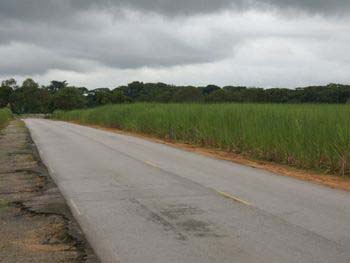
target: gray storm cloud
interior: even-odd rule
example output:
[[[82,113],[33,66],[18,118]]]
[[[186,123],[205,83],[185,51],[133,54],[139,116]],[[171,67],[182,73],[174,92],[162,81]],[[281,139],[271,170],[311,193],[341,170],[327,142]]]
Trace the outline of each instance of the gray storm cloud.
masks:
[[[227,79],[234,78],[233,68],[244,65],[246,72],[256,69],[256,65],[246,65],[251,58],[243,59],[241,50],[252,49],[247,54],[254,54],[259,61],[264,61],[267,70],[275,66],[280,69],[284,59],[294,52],[294,56],[301,59],[291,60],[285,76],[294,68],[300,68],[300,63],[314,63],[325,69],[322,60],[338,65],[337,76],[342,76],[342,66],[350,60],[347,55],[350,51],[347,44],[350,40],[347,35],[350,25],[347,15],[350,10],[350,0],[221,0],[120,0],[33,0],[29,1],[17,0],[6,1],[0,0],[0,77],[36,75],[43,76],[50,70],[79,73],[81,77],[104,69],[133,70],[150,69],[153,77],[168,70],[177,80],[181,79],[181,67],[200,65],[205,64],[213,73],[206,76],[214,76],[212,82],[220,82],[215,76]],[[268,80],[269,75],[264,71],[263,78]],[[302,16],[289,16],[300,13],[307,14]],[[271,79],[275,79],[275,72],[271,72]],[[287,47],[281,48],[281,42],[286,43]],[[230,63],[219,64],[229,59]],[[184,79],[193,80],[184,74]],[[133,79],[139,79],[136,72]],[[270,40],[267,47],[265,39]]]
[[[14,19],[33,20],[41,19],[48,20],[61,19],[74,13],[94,9],[102,9],[106,10],[117,9],[127,8],[137,10],[141,10],[153,12],[164,15],[188,15],[200,13],[213,13],[225,9],[238,9],[236,10],[266,8],[266,5],[283,9],[293,9],[306,12],[330,14],[337,13],[344,13],[350,11],[350,0],[254,0],[162,0],[98,0],[100,1],[92,0],[34,0],[30,1],[16,0],[7,1],[3,0],[0,3],[0,16]]]

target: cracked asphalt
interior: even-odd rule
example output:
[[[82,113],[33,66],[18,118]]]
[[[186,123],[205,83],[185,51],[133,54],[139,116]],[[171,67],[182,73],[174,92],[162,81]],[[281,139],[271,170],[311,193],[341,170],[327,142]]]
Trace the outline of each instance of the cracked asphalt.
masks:
[[[0,130],[0,234],[0,262],[12,263],[33,262],[39,263],[44,262],[78,262],[95,263],[99,262],[84,238],[80,229],[73,217],[60,192],[49,176],[45,167],[41,162],[35,147],[23,122],[14,119],[6,128]]]
[[[350,263],[350,193],[332,189],[257,169],[192,153],[143,139],[99,130],[63,122],[38,119],[25,119],[42,158],[98,256],[104,262],[131,262],[156,263],[189,262],[194,263],[217,262],[278,263],[282,262],[315,263],[329,262]]]

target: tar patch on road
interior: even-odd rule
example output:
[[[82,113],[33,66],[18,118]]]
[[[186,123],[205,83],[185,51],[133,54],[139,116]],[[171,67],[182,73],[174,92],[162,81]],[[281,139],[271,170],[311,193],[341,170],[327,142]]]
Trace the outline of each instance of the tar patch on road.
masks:
[[[22,121],[15,120],[6,128],[0,131],[0,226],[1,230],[0,241],[0,262],[99,262],[85,240],[79,227],[73,218],[63,198],[55,184],[48,175],[46,168],[41,161],[27,129]]]
[[[165,231],[170,231],[174,233],[176,238],[181,241],[186,241],[192,238],[201,238],[224,237],[225,235],[221,234],[219,230],[213,223],[203,220],[203,216],[205,215],[205,211],[193,206],[187,204],[179,203],[175,203],[171,204],[163,203],[159,207],[155,207],[151,208],[144,204],[139,200],[133,199],[132,202],[138,205],[141,209],[140,214],[144,216],[153,222],[157,224],[162,226]]]

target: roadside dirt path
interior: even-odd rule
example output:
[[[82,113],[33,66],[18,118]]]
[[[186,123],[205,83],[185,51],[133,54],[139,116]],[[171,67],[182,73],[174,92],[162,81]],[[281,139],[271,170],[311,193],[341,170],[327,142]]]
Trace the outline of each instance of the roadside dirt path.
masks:
[[[6,128],[0,131],[0,227],[1,231],[0,238],[0,262],[48,262],[52,263],[59,262],[86,262],[91,263],[99,262],[86,241],[78,225],[72,216],[66,203],[55,184],[49,176],[45,166],[41,162],[37,151],[23,122],[19,120],[14,120]]]

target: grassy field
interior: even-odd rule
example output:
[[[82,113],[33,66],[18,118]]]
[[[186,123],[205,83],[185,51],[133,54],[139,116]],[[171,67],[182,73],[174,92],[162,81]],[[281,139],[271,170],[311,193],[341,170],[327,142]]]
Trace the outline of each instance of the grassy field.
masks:
[[[0,129],[4,127],[10,120],[12,118],[12,114],[10,110],[6,108],[2,109],[0,109]]]
[[[270,161],[305,169],[311,169],[333,174],[350,175],[350,106],[342,105],[278,105],[246,104],[215,104],[211,105],[197,104],[130,104],[128,105],[114,105],[85,110],[78,110],[67,112],[56,112],[53,117],[60,120],[75,121],[85,124],[92,124],[122,129],[127,131],[138,132],[176,141],[185,142],[206,147],[219,148],[223,150],[247,155],[252,158]]]

